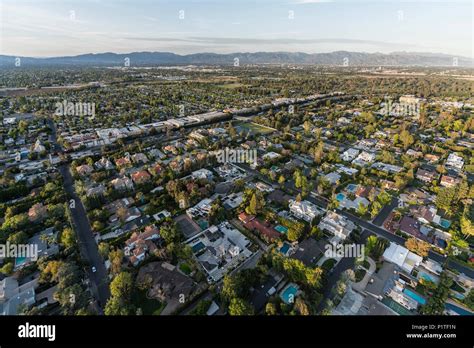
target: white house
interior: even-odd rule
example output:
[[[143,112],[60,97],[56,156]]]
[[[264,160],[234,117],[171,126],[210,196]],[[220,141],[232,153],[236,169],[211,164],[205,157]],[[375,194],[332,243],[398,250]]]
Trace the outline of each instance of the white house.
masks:
[[[422,257],[415,254],[410,251],[404,247],[396,243],[391,242],[389,247],[385,251],[383,255],[384,260],[393,263],[397,265],[401,268],[409,273],[412,271],[415,266],[419,266],[423,259]]]
[[[318,226],[321,230],[325,230],[334,234],[335,238],[335,242],[346,239],[355,228],[356,227],[354,223],[343,216],[336,213],[337,212],[329,211],[326,215],[321,221]]]
[[[192,172],[192,174],[191,175],[193,179],[203,179],[212,180],[213,178],[213,174],[210,170],[203,168]]]
[[[306,200],[302,201],[290,200],[289,208],[292,214],[296,217],[304,220],[310,223],[314,218],[322,213],[320,209],[314,204]]]
[[[348,149],[342,153],[342,157],[341,155],[342,160],[347,161],[351,161],[359,154],[359,150],[352,148],[350,148]]]
[[[455,168],[459,170],[461,170],[464,164],[464,162],[463,158],[459,156],[455,153],[451,153],[448,157],[446,163],[447,166],[450,166]]]

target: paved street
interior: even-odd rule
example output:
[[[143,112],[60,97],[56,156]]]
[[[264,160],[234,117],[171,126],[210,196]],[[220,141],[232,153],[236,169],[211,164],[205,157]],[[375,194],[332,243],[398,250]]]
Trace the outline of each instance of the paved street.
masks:
[[[89,265],[87,269],[87,273],[91,283],[91,289],[100,307],[104,307],[110,295],[108,283],[108,273],[105,267],[103,259],[99,253],[85,209],[81,201],[74,190],[74,180],[71,175],[69,165],[65,164],[58,167],[60,172],[63,177],[63,182],[64,188],[69,197],[74,200],[75,207],[70,209],[72,217],[74,228],[76,232],[79,244],[80,251],[83,258]],[[61,149],[57,143],[54,124],[52,125],[53,133],[51,138],[56,149]],[[96,273],[92,272],[93,265],[96,269]]]
[[[398,199],[396,197],[392,197],[391,203],[383,207],[373,221],[373,224],[377,226],[382,226],[383,223],[393,209],[397,207],[399,203]]]

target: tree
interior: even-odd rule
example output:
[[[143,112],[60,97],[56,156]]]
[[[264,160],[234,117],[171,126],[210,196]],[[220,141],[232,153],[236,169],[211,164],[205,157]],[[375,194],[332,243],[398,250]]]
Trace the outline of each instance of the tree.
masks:
[[[110,288],[111,296],[108,300],[104,310],[105,315],[128,315],[132,313],[136,312],[134,308],[130,303],[131,299],[131,295],[133,290],[133,279],[131,274],[127,272],[121,272],[114,278],[110,284]]]
[[[316,164],[320,164],[322,160],[324,153],[324,144],[321,140],[314,149],[313,152],[313,157]]]
[[[357,209],[357,213],[362,216],[363,216],[367,213],[368,209],[368,207],[361,202],[360,201]]]
[[[453,204],[455,200],[456,194],[456,188],[454,187],[445,187],[447,188],[440,189],[436,197],[435,202],[436,206],[441,209],[445,210],[449,216],[452,212]]]
[[[404,147],[404,149],[408,149],[414,142],[414,137],[406,130],[404,130],[400,133],[399,138],[402,143]]]
[[[19,231],[10,235],[7,240],[9,243],[14,244],[24,244],[26,243],[28,239],[28,235],[23,231]]]
[[[286,179],[285,178],[283,175],[280,175],[278,181],[279,185],[282,186],[283,186],[283,183],[284,185]]]
[[[421,313],[427,315],[440,315],[444,313],[446,301],[450,292],[450,288],[453,284],[453,280],[444,272],[440,275],[440,280],[437,288],[433,292],[432,296],[428,298],[426,304],[421,307]]]
[[[375,218],[381,209],[382,207],[381,203],[377,200],[372,203],[371,214],[371,218]]]
[[[117,215],[122,222],[126,222],[125,221],[128,215],[128,209],[124,207],[119,207],[117,210]]]
[[[115,249],[117,250],[110,251],[109,256],[110,266],[110,270],[112,274],[117,274],[121,271],[122,267],[122,262],[124,255],[124,253],[122,249]]]
[[[75,241],[75,236],[74,231],[70,228],[66,228],[62,231],[61,235],[61,239],[60,239],[62,246],[63,244],[65,248],[69,248],[75,245],[76,239]]]
[[[61,306],[62,313],[65,315],[73,315],[78,310],[86,306],[87,305],[88,297],[83,289],[80,284],[74,284],[64,289],[60,289],[54,294],[54,298],[58,301]]]
[[[50,261],[46,261],[46,263],[41,263],[39,267],[41,271],[40,276],[40,280],[39,278],[40,283],[46,283],[52,281],[57,281],[58,277],[58,273],[59,269],[62,264],[62,262],[57,260],[52,260]]]
[[[226,275],[223,280],[221,295],[225,301],[231,301],[231,299],[236,298],[242,295],[243,291],[241,279],[238,276],[234,275]]]
[[[108,258],[109,254],[110,248],[109,244],[105,242],[100,242],[98,245],[98,249],[100,254],[104,259]]]
[[[230,301],[229,308],[229,314],[234,316],[249,315],[253,315],[254,313],[254,309],[249,303],[244,300],[240,298],[234,298]]]
[[[160,231],[161,236],[167,244],[176,243],[180,241],[182,236],[179,232],[176,226],[176,224],[172,223],[162,224]]]
[[[113,297],[117,297],[123,299],[128,299],[130,298],[133,286],[133,282],[132,275],[127,272],[120,272],[113,280],[110,284],[110,292]]]
[[[424,257],[428,256],[428,253],[430,249],[430,247],[429,243],[416,239],[418,238],[410,237],[405,243],[406,248],[411,251],[419,255],[420,256]]]
[[[467,206],[466,206],[464,211],[460,219],[460,226],[462,234],[464,234],[466,240],[469,236],[470,237],[474,236],[474,225],[468,213],[469,209]]]
[[[311,314],[307,305],[302,298],[298,297],[295,301],[294,307],[297,312],[301,315],[305,315],[306,316]]]
[[[370,255],[375,248],[378,240],[376,236],[374,235],[370,235],[367,239],[365,249],[367,253],[368,254]]]
[[[246,212],[251,215],[256,215],[260,213],[263,209],[264,207],[265,201],[261,192],[257,191],[252,194],[249,204],[246,209]]]
[[[265,313],[268,315],[278,315],[278,311],[276,305],[274,303],[268,302],[266,305],[265,309]]]
[[[292,242],[298,241],[301,237],[302,237],[303,233],[300,229],[292,228],[291,227],[288,231],[287,236],[288,240]]]

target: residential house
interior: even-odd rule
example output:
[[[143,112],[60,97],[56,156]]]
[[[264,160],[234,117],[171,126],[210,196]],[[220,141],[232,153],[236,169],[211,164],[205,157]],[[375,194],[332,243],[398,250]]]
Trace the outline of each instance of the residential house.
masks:
[[[131,174],[131,177],[134,183],[138,184],[142,184],[147,182],[151,179],[151,175],[145,170],[141,170]]]
[[[161,165],[157,163],[153,165],[147,170],[154,176],[155,176],[159,175],[162,171],[163,169]]]
[[[440,185],[444,187],[453,187],[460,183],[462,181],[458,178],[456,178],[446,175],[442,175],[440,182]]]
[[[146,164],[148,161],[148,159],[146,155],[142,153],[137,153],[133,155],[132,154],[131,158],[133,162],[133,163],[140,164]]]
[[[253,215],[249,215],[243,212],[238,215],[239,220],[243,223],[246,228],[252,231],[258,231],[263,238],[271,242],[272,241],[279,238],[282,235],[277,231],[269,224],[261,221],[254,216]]]
[[[104,157],[101,158],[101,159],[94,163],[95,167],[99,170],[101,169],[110,170],[114,169],[114,166],[110,160]]]
[[[125,243],[124,253],[132,264],[135,266],[144,260],[147,254],[152,252],[158,248],[154,242],[160,239],[159,230],[153,225],[146,227],[144,233],[134,232],[132,235]]]
[[[435,172],[430,171],[419,168],[416,173],[416,178],[424,182],[429,183],[437,179],[438,174]]]
[[[41,220],[47,216],[47,206],[45,206],[41,203],[36,203],[29,209],[28,213],[28,217],[31,222],[35,222]]]
[[[24,306],[29,307],[35,304],[35,289],[38,283],[38,277],[28,282],[21,285],[19,284],[18,280],[13,277],[5,277],[0,282],[0,315],[17,315],[21,305]]]
[[[302,201],[290,200],[289,205],[290,212],[296,217],[305,221],[310,222],[317,216],[322,215],[322,210],[312,203],[306,200]]]
[[[93,169],[92,167],[86,164],[84,164],[76,167],[76,171],[80,176],[84,176],[88,175],[92,173]]]
[[[415,219],[411,217],[407,216],[403,216],[399,224],[399,230],[403,232],[423,240],[423,236],[420,230],[420,223]]]
[[[132,190],[134,186],[133,187],[133,183],[131,179],[125,176],[122,176],[124,177],[113,179],[111,182],[112,186],[117,190]]]
[[[191,175],[193,179],[206,179],[210,181],[213,179],[213,174],[210,170],[203,168],[192,172],[192,174]]]
[[[350,148],[343,152],[341,157],[343,161],[347,161],[348,162],[353,160],[358,155],[360,151],[356,149],[352,148]]]
[[[430,163],[435,163],[439,161],[440,157],[437,155],[431,154],[427,154],[424,156],[425,160],[426,160]]]
[[[119,158],[115,160],[115,163],[118,168],[123,168],[131,165],[131,161],[129,156],[124,156],[126,157]]]
[[[333,211],[329,211],[320,222],[318,226],[320,230],[327,231],[333,234],[335,238],[333,241],[337,241],[346,239],[355,228],[356,227],[353,222]]]
[[[455,169],[460,170],[462,169],[464,165],[464,161],[462,157],[457,155],[456,153],[450,153],[447,159],[446,164],[448,166],[455,168]]]
[[[411,273],[414,267],[418,267],[424,259],[422,257],[415,254],[404,247],[396,243],[391,242],[389,247],[384,251],[383,255],[383,259],[394,264],[398,266],[409,274]]]

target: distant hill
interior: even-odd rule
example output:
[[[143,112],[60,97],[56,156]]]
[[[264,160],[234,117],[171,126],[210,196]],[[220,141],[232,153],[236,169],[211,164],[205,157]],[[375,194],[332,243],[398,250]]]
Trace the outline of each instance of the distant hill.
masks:
[[[233,65],[235,58],[239,59],[239,65],[254,64],[287,64],[310,65],[337,65],[342,66],[346,58],[349,66],[453,66],[453,61],[457,60],[458,67],[474,67],[474,60],[469,58],[443,54],[404,52],[394,52],[389,54],[336,51],[337,52],[308,54],[299,52],[266,52],[225,54],[205,53],[182,55],[166,52],[134,52],[127,54],[106,53],[44,58],[20,57],[22,66],[124,66],[124,59],[129,57],[131,66],[176,65]],[[0,67],[14,67],[16,57],[0,55]]]

